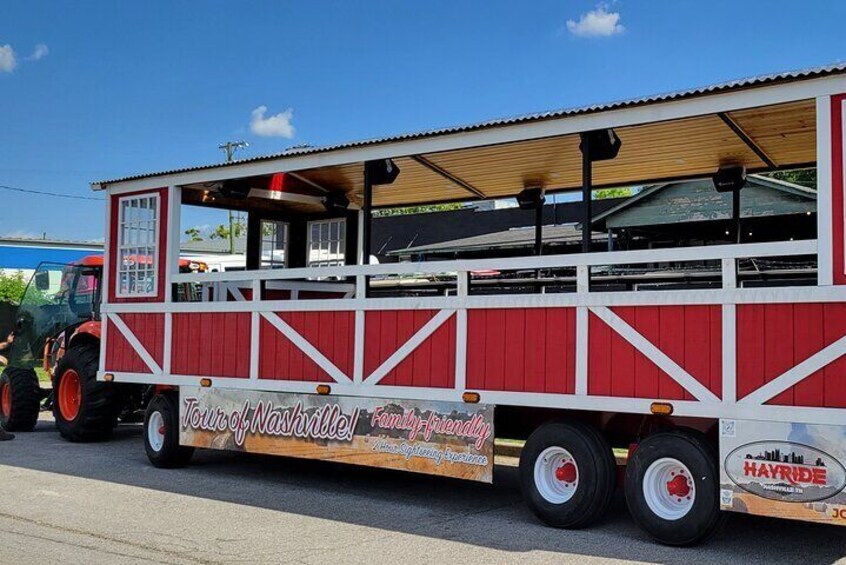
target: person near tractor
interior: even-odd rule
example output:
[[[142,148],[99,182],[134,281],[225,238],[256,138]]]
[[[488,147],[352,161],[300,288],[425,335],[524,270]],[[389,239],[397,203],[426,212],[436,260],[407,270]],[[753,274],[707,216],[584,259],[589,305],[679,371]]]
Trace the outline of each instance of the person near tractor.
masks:
[[[5,341],[0,342],[0,351],[4,351],[10,348],[14,341],[14,333],[10,333],[7,337]],[[14,439],[14,435],[7,432],[0,426],[0,441],[5,441]],[[0,354],[0,365],[4,366],[8,365],[8,359],[4,356]]]
[[[13,344],[14,340],[14,331],[7,336],[6,340],[0,343],[0,351],[4,351],[8,349]],[[0,354],[0,365],[4,366],[8,365],[8,359],[4,356]]]

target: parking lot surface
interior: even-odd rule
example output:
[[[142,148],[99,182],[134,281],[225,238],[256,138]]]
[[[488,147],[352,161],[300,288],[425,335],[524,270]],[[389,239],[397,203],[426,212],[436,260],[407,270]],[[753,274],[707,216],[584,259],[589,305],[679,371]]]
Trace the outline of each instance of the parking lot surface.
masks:
[[[0,564],[57,563],[114,564],[133,563],[200,564],[237,563],[427,564],[652,563],[744,563],[833,563],[846,556],[846,529],[737,515],[731,516],[716,538],[697,548],[675,549],[656,545],[637,529],[629,517],[622,496],[617,495],[605,522],[581,532],[555,530],[540,525],[521,503],[515,467],[498,465],[493,486],[411,474],[317,462],[217,452],[198,452],[189,468],[162,471],[147,464],[139,426],[120,426],[111,442],[92,444],[72,444],[64,442],[46,419],[34,432],[0,444]]]

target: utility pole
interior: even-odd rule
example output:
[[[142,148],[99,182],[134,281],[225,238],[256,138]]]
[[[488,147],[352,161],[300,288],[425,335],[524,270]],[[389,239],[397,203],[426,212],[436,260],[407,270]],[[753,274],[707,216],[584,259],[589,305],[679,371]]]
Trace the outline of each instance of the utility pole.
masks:
[[[226,152],[226,162],[232,162],[236,151],[240,149],[245,149],[249,147],[249,143],[245,141],[241,140],[239,141],[228,141],[219,145],[219,149],[220,149]],[[229,209],[229,254],[235,254],[234,225],[233,211]]]

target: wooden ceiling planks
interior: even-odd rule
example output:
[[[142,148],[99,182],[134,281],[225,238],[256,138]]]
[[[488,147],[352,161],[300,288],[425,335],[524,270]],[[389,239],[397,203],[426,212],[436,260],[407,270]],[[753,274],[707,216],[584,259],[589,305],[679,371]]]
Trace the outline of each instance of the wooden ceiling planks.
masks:
[[[635,184],[645,181],[669,180],[711,174],[722,164],[741,164],[750,169],[763,169],[765,164],[716,114],[616,129],[623,142],[618,158],[594,164],[594,185],[601,186]],[[581,186],[581,159],[578,134],[422,155],[430,162],[493,198],[514,196],[527,185],[543,184],[549,190],[575,190]],[[814,162],[816,158],[815,104],[813,99],[791,103],[731,112],[727,115],[779,166],[801,165]],[[394,159],[402,171],[394,184],[374,187],[374,206],[396,206],[460,200],[474,200],[475,196],[460,186],[408,157]],[[351,200],[360,204],[363,187],[363,163],[345,165],[298,171],[300,175],[324,187],[347,192]]]

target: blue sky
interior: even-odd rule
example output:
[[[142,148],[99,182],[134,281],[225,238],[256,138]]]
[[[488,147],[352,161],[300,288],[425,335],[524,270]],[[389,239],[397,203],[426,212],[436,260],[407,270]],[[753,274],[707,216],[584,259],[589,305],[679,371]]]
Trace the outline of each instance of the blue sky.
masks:
[[[243,137],[253,145],[243,156],[272,153],[303,142],[318,145],[656,93],[758,74],[834,63],[846,59],[843,36],[846,2],[622,0],[600,4],[594,1],[522,2],[284,2],[146,0],[142,2],[4,0],[0,5],[0,185],[91,197],[88,182],[127,174],[223,160],[218,143]],[[68,239],[102,238],[103,203],[0,191],[0,235],[46,235]]]

